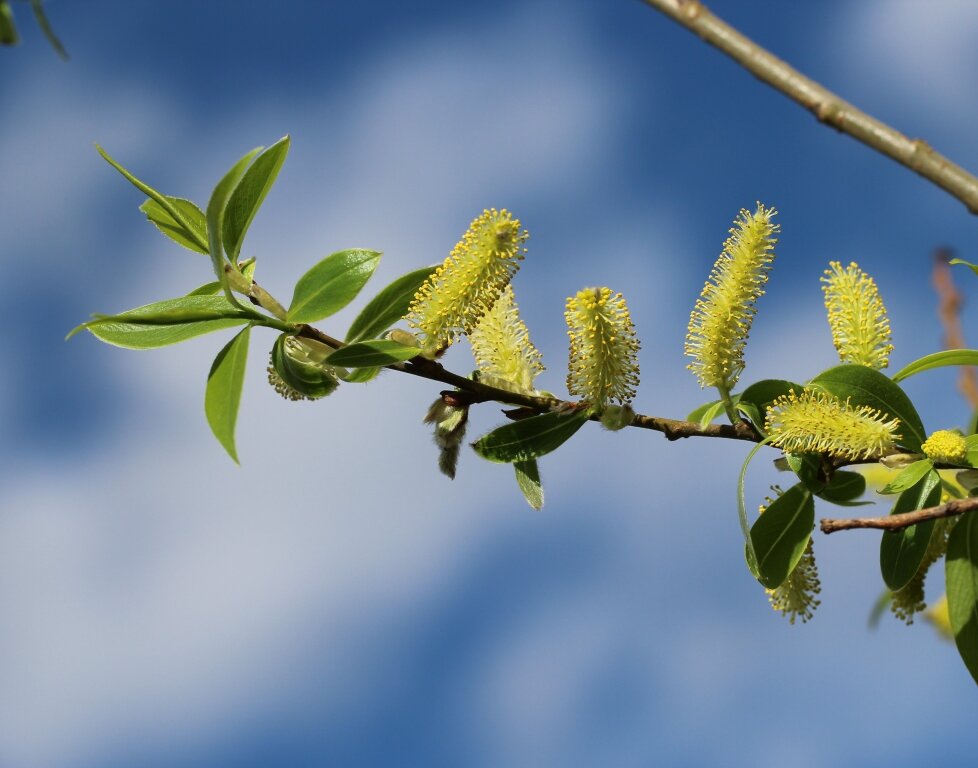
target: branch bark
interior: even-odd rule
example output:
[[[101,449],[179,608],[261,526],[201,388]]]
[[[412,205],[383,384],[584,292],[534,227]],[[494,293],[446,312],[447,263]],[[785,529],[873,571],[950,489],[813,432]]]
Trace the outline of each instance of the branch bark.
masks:
[[[912,139],[847,102],[837,95],[793,68],[710,12],[700,0],[642,0],[648,5],[669,17],[727,55],[758,78],[812,112],[818,120],[829,125],[898,162],[943,189],[964,204],[971,213],[978,214],[978,178],[934,150],[923,139]]]
[[[942,505],[899,514],[892,514],[884,517],[839,519],[823,518],[820,522],[820,528],[822,532],[827,534],[842,530],[863,528],[887,530],[899,530],[921,522],[962,515],[978,508],[978,498],[973,497],[962,499],[954,499]]]

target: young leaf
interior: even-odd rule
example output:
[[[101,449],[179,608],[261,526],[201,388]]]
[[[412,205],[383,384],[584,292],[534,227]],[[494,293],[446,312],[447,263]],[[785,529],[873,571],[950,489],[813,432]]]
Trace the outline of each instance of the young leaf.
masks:
[[[191,229],[185,229],[184,225],[176,220],[153,198],[148,198],[139,208],[159,231],[182,246],[199,253],[207,255],[207,228],[205,216],[194,203],[186,199],[169,196],[164,197],[180,212]]]
[[[350,344],[366,339],[377,337],[395,323],[406,315],[417,290],[438,266],[428,266],[402,276],[390,284],[377,294],[358,315],[347,332],[345,341]]]
[[[297,282],[288,314],[288,321],[295,323],[311,323],[332,315],[344,307],[357,296],[378,265],[382,253],[361,249],[350,249],[331,254],[309,270]]]
[[[560,446],[582,427],[589,417],[584,413],[560,414],[551,412],[516,421],[499,428],[485,435],[472,445],[477,454],[490,461],[501,463],[525,462],[551,452]]]
[[[250,326],[238,333],[218,354],[209,372],[205,394],[205,413],[212,432],[234,461],[238,463],[234,435],[244,378],[250,332]]]
[[[851,505],[865,492],[866,484],[865,478],[857,472],[843,471],[836,471],[827,486],[817,493],[818,497],[829,502],[845,506]]]
[[[948,543],[945,570],[949,617],[956,644],[963,661],[974,679],[978,683],[978,514],[970,512],[963,516],[951,531]]]
[[[788,380],[765,379],[748,386],[739,396],[737,404],[738,409],[747,416],[758,430],[763,434],[767,408],[780,397],[786,395],[793,390],[799,393],[803,390],[802,386]]]
[[[237,262],[245,235],[250,224],[274,182],[289,150],[290,142],[289,136],[285,136],[262,152],[246,170],[231,194],[224,211],[223,224],[223,245],[229,260],[233,263]]]
[[[725,406],[722,400],[718,400],[708,403],[706,403],[696,408],[688,414],[687,421],[696,422],[702,429],[710,424],[725,411]]]
[[[96,148],[102,157],[139,190],[155,201],[162,210],[187,233],[194,233],[194,227],[181,210],[172,202],[173,198],[162,194],[137,178],[109,155],[100,145],[96,144]],[[207,242],[193,239],[196,244],[203,248],[207,249]]]
[[[826,391],[841,401],[849,400],[851,406],[867,406],[900,421],[899,432],[901,436],[899,443],[915,452],[919,452],[926,435],[922,422],[914,406],[902,389],[886,376],[878,371],[865,366],[853,364],[843,364],[826,370],[810,381],[809,386]]]
[[[891,591],[896,591],[902,588],[913,578],[920,566],[929,544],[935,521],[929,520],[900,530],[883,532],[880,549],[880,563],[883,580]],[[940,504],[941,492],[941,481],[937,472],[931,469],[912,486],[903,491],[894,504],[891,514],[903,513]]]
[[[7,1],[0,2],[0,45],[14,45],[18,44],[19,38],[14,21],[12,11]]]
[[[738,476],[737,491],[738,519],[745,542],[745,554],[748,567],[752,575],[759,579],[759,573],[756,554],[750,534],[750,526],[746,510],[744,485],[747,469],[752,459],[762,447],[768,444],[768,438],[764,438],[749,451]]]
[[[901,470],[899,474],[889,483],[883,488],[878,491],[879,494],[886,495],[903,492],[915,485],[926,475],[933,470],[933,462],[929,459],[922,459],[912,463],[908,466]]]
[[[211,296],[219,294],[221,291],[221,282],[213,281],[200,286],[187,294],[187,296]]]
[[[544,502],[544,495],[536,459],[531,459],[527,461],[513,463],[517,482],[524,497],[532,509],[541,510]]]
[[[898,382],[911,376],[921,372],[947,366],[972,365],[978,365],[978,350],[966,349],[951,349],[929,354],[910,363],[891,377],[894,382]]]
[[[36,20],[41,30],[48,42],[59,56],[65,60],[69,58],[66,50],[54,31],[43,8],[42,0],[30,0],[31,6]]]
[[[774,500],[760,516],[750,530],[750,537],[757,559],[757,580],[767,588],[774,589],[783,583],[801,558],[809,542],[814,524],[814,503],[812,495],[802,483],[798,483]]]
[[[359,368],[351,370],[344,374],[337,374],[344,382],[353,383],[365,383],[370,381],[377,377],[382,369],[378,367],[368,367],[364,368]]]
[[[171,345],[204,334],[218,330],[264,319],[251,311],[235,308],[229,304],[224,296],[188,296],[158,302],[134,309],[119,315],[97,318],[74,329],[69,336],[86,329],[101,341],[117,346],[132,349],[148,349]]]
[[[208,249],[216,275],[224,288],[225,294],[232,303],[236,302],[227,283],[227,277],[224,270],[225,259],[223,251],[223,224],[225,212],[229,198],[253,158],[262,148],[258,147],[245,154],[227,173],[217,185],[213,191],[207,206],[206,217],[208,240]]]
[[[377,339],[345,346],[329,355],[326,359],[327,364],[352,368],[359,368],[383,366],[411,359],[421,353],[421,348],[403,345],[393,341]]]

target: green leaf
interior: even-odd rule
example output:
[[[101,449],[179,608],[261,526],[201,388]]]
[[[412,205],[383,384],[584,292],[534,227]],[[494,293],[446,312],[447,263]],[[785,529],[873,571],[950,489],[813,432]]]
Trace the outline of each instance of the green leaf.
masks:
[[[182,246],[198,253],[207,254],[207,227],[204,213],[191,201],[179,197],[165,196],[172,205],[183,214],[184,219],[191,228],[190,230],[185,229],[184,225],[176,220],[153,198],[147,199],[139,208],[159,231]]]
[[[933,462],[929,459],[925,458],[914,462],[900,471],[898,475],[889,483],[883,488],[878,491],[879,494],[886,495],[903,492],[915,485],[926,475],[933,470]]]
[[[62,59],[67,60],[68,56],[67,52],[63,45],[54,32],[43,8],[41,0],[31,0],[31,6],[36,20],[42,32],[49,43],[56,52]]]
[[[171,220],[175,222],[187,233],[195,233],[194,227],[181,210],[172,202],[173,198],[162,194],[137,178],[109,155],[100,145],[96,144],[96,148],[102,157],[139,190],[156,202],[160,208],[168,214]],[[206,251],[208,245],[206,240],[195,240],[195,243]]]
[[[794,454],[786,453],[785,458],[790,468],[798,477],[801,482],[813,493],[820,493],[826,486],[822,470],[821,455],[812,453]]]
[[[327,364],[353,368],[375,367],[388,365],[408,360],[419,355],[421,350],[417,347],[403,345],[389,340],[376,339],[357,343],[343,347],[329,355],[326,359]]]
[[[377,377],[382,369],[378,366],[353,369],[339,377],[345,382],[352,383],[365,383],[370,381]]]
[[[756,553],[751,539],[749,522],[746,509],[744,486],[747,469],[752,459],[762,447],[768,444],[768,439],[764,438],[749,451],[738,476],[737,491],[738,519],[745,542],[745,554],[748,567],[754,577],[759,579],[759,573]]]
[[[518,485],[525,499],[532,509],[537,510],[543,509],[544,495],[536,459],[531,459],[527,461],[515,462],[513,464]]]
[[[935,521],[929,520],[900,530],[883,532],[880,549],[880,562],[882,577],[888,588],[893,591],[901,589],[913,578],[920,566],[929,545]],[[894,504],[891,514],[897,514],[933,506],[940,504],[941,492],[941,481],[937,472],[931,469],[911,487],[903,491]]]
[[[296,284],[287,319],[294,323],[311,323],[330,316],[344,307],[357,296],[378,265],[382,253],[371,250],[351,249],[334,253],[319,262],[302,276]]]
[[[866,489],[866,482],[864,476],[856,472],[846,471],[836,471],[827,486],[817,493],[818,497],[831,503],[847,506],[864,494]]]
[[[955,258],[949,261],[949,264],[954,265],[961,265],[966,266],[972,270],[976,274],[978,274],[978,266],[972,263],[962,259]]]
[[[117,346],[132,349],[145,349],[163,347],[218,330],[265,319],[253,312],[232,307],[223,296],[187,296],[146,305],[118,315],[97,318],[74,329],[69,336],[86,329],[101,341]]]
[[[584,413],[559,414],[551,412],[516,421],[496,429],[481,438],[471,445],[479,455],[490,461],[502,463],[524,462],[550,453],[561,445],[580,429],[589,417]]]
[[[809,385],[826,391],[842,401],[849,400],[852,406],[865,405],[881,412],[889,417],[900,419],[899,433],[902,437],[898,443],[918,453],[926,435],[921,419],[909,398],[891,379],[873,368],[855,364],[845,364],[828,369],[812,379]]]
[[[286,385],[296,392],[310,399],[318,399],[332,394],[339,386],[336,369],[315,360],[321,360],[317,351],[314,356],[309,341],[295,339],[284,333],[278,337],[273,345],[271,356],[272,367]],[[287,344],[292,345],[293,355],[285,348]]]
[[[212,281],[201,286],[188,293],[187,296],[211,296],[219,294],[222,288],[220,282]]]
[[[978,350],[966,349],[951,349],[930,354],[913,361],[891,377],[894,382],[898,382],[911,376],[921,372],[947,366],[978,365]]]
[[[19,39],[11,8],[7,2],[0,2],[0,44],[5,45],[15,45],[19,43]]]
[[[814,524],[814,501],[811,494],[801,482],[790,488],[767,507],[751,528],[750,536],[757,558],[757,580],[766,587],[772,589],[781,585],[797,565],[809,542]]]
[[[377,294],[360,313],[351,325],[346,335],[346,342],[351,343],[378,336],[407,314],[409,308],[418,289],[438,266],[429,266],[411,272],[400,277]]]
[[[205,395],[205,413],[212,432],[234,461],[238,464],[234,436],[245,372],[250,332],[250,326],[238,333],[218,354],[208,376]]]
[[[237,263],[243,241],[251,222],[273,184],[288,153],[290,145],[290,136],[285,136],[259,154],[244,173],[231,194],[224,211],[223,222],[223,246],[231,263]]]
[[[775,379],[765,379],[752,384],[740,393],[739,397],[738,408],[745,413],[757,429],[763,434],[767,410],[774,401],[793,390],[798,393],[804,390],[802,386],[790,381]]]
[[[206,215],[208,238],[208,248],[215,274],[222,285],[226,296],[231,303],[238,304],[232,293],[224,270],[225,260],[223,249],[223,220],[226,206],[232,192],[253,158],[262,148],[258,147],[246,154],[231,168],[214,189],[207,206]]]
[[[945,568],[949,618],[956,645],[965,664],[974,679],[978,683],[978,514],[971,512],[964,514],[951,531],[948,543]]]
[[[710,424],[719,416],[725,412],[724,403],[720,400],[706,403],[698,407],[689,413],[686,420],[692,422],[696,422],[702,429]]]

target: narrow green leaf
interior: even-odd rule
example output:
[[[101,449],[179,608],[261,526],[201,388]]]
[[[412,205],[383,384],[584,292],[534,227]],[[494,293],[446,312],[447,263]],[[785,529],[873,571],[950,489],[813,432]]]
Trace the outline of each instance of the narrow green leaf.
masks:
[[[760,578],[758,568],[757,557],[750,534],[750,526],[746,510],[744,486],[747,469],[752,459],[762,447],[768,444],[769,439],[765,438],[756,445],[749,452],[743,464],[738,477],[737,490],[738,519],[745,542],[745,554],[748,567],[751,573],[756,578]]]
[[[900,530],[883,532],[880,549],[880,565],[883,579],[889,589],[895,591],[902,588],[913,578],[920,566],[929,544],[935,521],[929,520]],[[902,492],[894,504],[891,514],[903,513],[938,505],[941,497],[941,480],[937,472],[931,469],[913,485]]]
[[[274,182],[288,153],[290,145],[290,136],[285,136],[259,154],[245,172],[231,194],[226,206],[223,219],[223,246],[230,262],[236,263],[248,228]]]
[[[978,683],[978,514],[971,512],[965,514],[953,528],[949,537],[945,569],[949,617],[956,644],[963,661],[974,679]]]
[[[864,494],[866,489],[866,482],[864,476],[856,472],[846,471],[836,471],[833,475],[829,484],[816,494],[821,498],[829,502],[845,506],[849,505]]]
[[[66,50],[61,42],[55,34],[43,8],[41,0],[31,0],[31,6],[36,20],[41,30],[48,42],[60,57],[65,60],[69,58]]]
[[[334,253],[319,262],[303,275],[296,284],[288,315],[289,322],[297,323],[311,323],[332,315],[344,307],[357,296],[378,265],[382,253],[371,250],[351,249]]]
[[[587,414],[578,412],[569,414],[548,413],[519,420],[496,429],[481,438],[471,445],[479,455],[490,461],[502,463],[524,462],[550,453],[561,445],[580,429],[587,420]]]
[[[513,463],[517,482],[524,497],[532,509],[537,510],[543,509],[544,495],[536,459],[531,459],[527,461]]]
[[[378,367],[356,368],[340,376],[344,382],[353,383],[365,383],[370,381],[377,377],[382,369]]]
[[[221,282],[213,281],[200,286],[187,294],[187,296],[211,296],[219,294],[221,291]]]
[[[764,430],[767,410],[774,401],[793,390],[798,393],[804,390],[802,386],[790,381],[775,379],[765,379],[750,385],[739,394],[738,409],[748,417],[761,434],[765,434]]]
[[[243,385],[250,333],[250,327],[246,327],[231,340],[218,354],[212,366],[208,377],[205,395],[205,413],[212,432],[234,461],[238,463],[234,437],[237,417]]]
[[[246,154],[231,168],[214,189],[207,206],[206,216],[208,239],[208,249],[216,276],[223,286],[225,294],[230,302],[234,304],[238,303],[232,294],[224,268],[225,260],[223,249],[223,221],[228,199],[253,158],[262,148],[258,147]]]
[[[194,233],[194,227],[181,210],[172,202],[170,197],[162,194],[137,178],[108,154],[100,145],[96,144],[96,148],[102,157],[139,190],[151,198],[168,214],[171,219],[179,224],[185,232]],[[207,242],[194,240],[196,244],[203,248],[207,249]]]
[[[828,369],[812,379],[809,385],[826,391],[842,401],[848,400],[852,406],[866,405],[900,421],[898,432],[901,436],[900,444],[918,453],[926,435],[921,419],[911,401],[898,385],[879,371],[858,364],[844,364]]]
[[[175,208],[182,213],[191,230],[185,229],[183,224],[177,221],[153,198],[148,199],[139,207],[150,222],[162,233],[182,246],[198,253],[207,254],[207,228],[204,213],[191,201],[179,197],[165,196]]]
[[[170,345],[214,331],[264,319],[252,312],[232,307],[223,296],[187,296],[146,305],[118,315],[97,318],[74,329],[69,336],[86,329],[101,341],[117,346],[132,349],[148,349]]]
[[[972,270],[976,274],[978,274],[978,265],[975,264],[962,259],[955,258],[955,259],[950,260],[949,264],[954,265],[961,265],[966,266]]]
[[[15,45],[19,43],[19,38],[11,9],[8,2],[0,2],[0,44],[5,45]]]
[[[899,382],[911,376],[921,372],[947,366],[978,365],[978,350],[966,349],[951,349],[930,354],[913,361],[891,377],[894,382]]]
[[[771,503],[750,529],[750,537],[757,557],[758,581],[766,587],[772,589],[781,585],[797,565],[809,542],[814,524],[814,501],[812,495],[801,482],[790,488]]]
[[[688,414],[687,421],[694,422],[698,424],[702,429],[710,424],[719,416],[725,412],[723,401],[718,400],[712,402],[706,403],[696,408]]]
[[[878,491],[879,494],[886,495],[903,492],[915,485],[926,475],[933,470],[933,462],[929,459],[925,458],[914,462],[900,471],[898,475],[889,483],[884,487]]]
[[[345,346],[329,355],[326,359],[327,364],[353,368],[359,368],[383,366],[408,360],[420,354],[421,348],[403,345],[389,340],[376,339]]]
[[[430,266],[422,268],[401,276],[378,293],[359,314],[350,327],[346,335],[346,342],[351,343],[378,336],[406,315],[416,293],[419,288],[437,267]]]

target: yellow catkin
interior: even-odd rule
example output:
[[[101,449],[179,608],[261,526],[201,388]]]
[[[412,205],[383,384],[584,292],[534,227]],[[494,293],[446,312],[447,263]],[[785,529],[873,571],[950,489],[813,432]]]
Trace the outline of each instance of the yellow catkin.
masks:
[[[521,227],[521,223],[506,210],[487,209],[475,219],[450,254],[418,291],[406,317],[408,324],[417,330],[424,356],[431,357],[438,355],[461,335],[468,334],[486,312],[490,310],[519,267],[526,251],[523,245],[529,235]]]
[[[517,392],[534,393],[534,378],[544,370],[541,354],[530,340],[527,327],[520,317],[512,286],[507,285],[491,309],[481,318],[468,336],[482,380],[491,385]]]
[[[638,352],[640,347],[625,301],[620,293],[613,293],[608,287],[584,289],[567,299],[565,315],[570,339],[569,366],[567,385],[569,392],[584,399],[600,411],[611,399],[623,403],[628,402],[634,397],[639,380]]]
[[[867,406],[853,406],[819,390],[804,390],[800,396],[793,391],[778,399],[768,408],[766,426],[772,444],[790,453],[817,452],[852,460],[878,457],[891,453],[900,437],[896,432],[900,422],[897,418],[888,419],[882,413]]]
[[[892,350],[890,325],[885,308],[874,280],[852,262],[844,269],[840,262],[832,261],[822,277],[824,299],[834,344],[842,362],[859,364],[876,369],[887,367]]]
[[[781,228],[771,220],[778,212],[759,203],[755,214],[742,210],[691,313],[685,345],[685,354],[694,360],[687,366],[698,378],[702,387],[715,387],[727,393],[734,387],[744,366],[744,350],[756,310],[756,301],[762,295],[775,254],[776,235]]]
[[[967,459],[967,445],[965,439],[960,433],[950,430],[938,430],[931,434],[922,445],[922,452],[934,462],[956,465],[965,464]]]
[[[798,618],[804,624],[813,617],[814,610],[822,603],[816,596],[822,591],[814,555],[811,538],[801,558],[784,583],[776,588],[765,590],[772,608],[781,613],[793,624]]]

